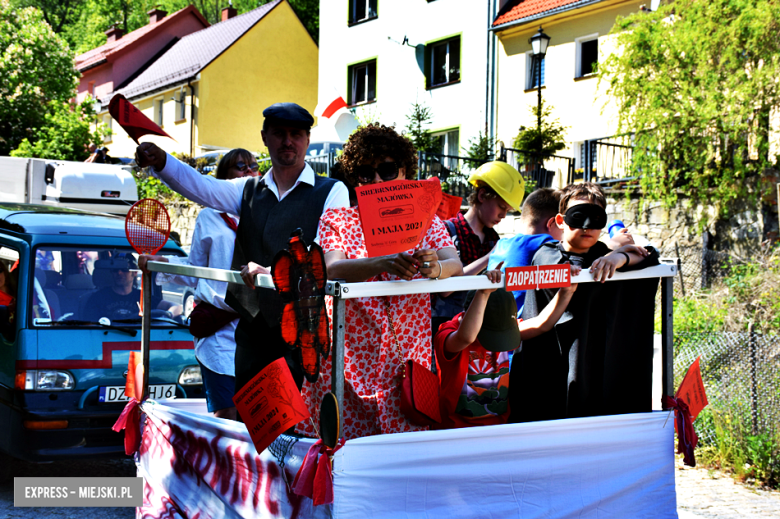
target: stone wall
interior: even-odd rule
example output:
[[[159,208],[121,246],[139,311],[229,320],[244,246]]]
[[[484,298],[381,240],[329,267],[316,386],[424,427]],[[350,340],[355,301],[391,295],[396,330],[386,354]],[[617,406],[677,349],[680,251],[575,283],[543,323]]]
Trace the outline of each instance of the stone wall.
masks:
[[[714,222],[717,215],[715,207],[699,205],[692,207],[688,198],[681,198],[675,206],[667,208],[660,202],[646,202],[642,207],[638,196],[626,197],[625,192],[614,190],[609,194],[607,210],[609,221],[616,219],[622,220],[631,232],[645,237],[660,249],[672,250],[676,243],[680,247],[702,247],[702,231],[699,227],[699,223],[706,211],[710,222]],[[713,236],[716,249],[732,252],[742,257],[750,257],[766,235],[771,235],[772,229],[776,232],[777,222],[777,206],[769,206],[761,204],[751,206],[745,203],[736,208],[734,216],[726,220],[711,224],[706,228]],[[515,235],[520,229],[519,217],[510,215],[495,228],[502,237]]]
[[[171,218],[171,227],[172,231],[178,233],[183,247],[188,251],[191,243],[197,216],[202,208],[200,205],[187,201],[179,201],[175,202],[169,202],[165,204]]]

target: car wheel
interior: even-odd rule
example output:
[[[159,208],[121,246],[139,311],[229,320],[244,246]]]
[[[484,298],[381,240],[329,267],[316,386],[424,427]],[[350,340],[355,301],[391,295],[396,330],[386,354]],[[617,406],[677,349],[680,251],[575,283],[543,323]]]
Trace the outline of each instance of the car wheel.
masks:
[[[188,293],[185,297],[183,304],[183,315],[184,319],[187,319],[195,306],[194,295]]]

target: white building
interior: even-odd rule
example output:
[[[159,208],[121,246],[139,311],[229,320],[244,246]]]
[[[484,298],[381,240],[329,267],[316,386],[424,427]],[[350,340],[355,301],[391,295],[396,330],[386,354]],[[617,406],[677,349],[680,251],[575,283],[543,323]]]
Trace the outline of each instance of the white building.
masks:
[[[404,131],[414,102],[430,107],[432,115],[429,131],[439,138],[440,152],[449,155],[464,155],[463,149],[482,132],[492,134],[493,121],[489,121],[488,96],[491,86],[488,64],[492,62],[488,53],[489,29],[495,17],[495,0],[321,0],[320,5],[319,75],[319,106],[326,106],[340,94],[346,101],[350,109],[327,119],[320,117],[311,140],[345,140],[360,121],[375,120]]]

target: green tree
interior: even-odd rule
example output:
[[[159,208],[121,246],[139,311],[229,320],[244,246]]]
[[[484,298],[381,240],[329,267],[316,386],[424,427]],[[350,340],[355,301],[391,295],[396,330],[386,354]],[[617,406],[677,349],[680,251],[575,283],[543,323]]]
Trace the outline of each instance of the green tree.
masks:
[[[94,118],[93,100],[89,97],[79,105],[56,100],[50,101],[48,105],[50,113],[46,114],[44,124],[33,132],[31,139],[26,138],[22,140],[18,148],[12,151],[9,155],[17,157],[28,157],[75,161],[83,161],[90,155],[86,148],[90,142],[99,143],[109,131],[102,127],[95,131],[91,130],[91,122]]]
[[[55,33],[61,33],[66,25],[73,23],[78,17],[84,6],[84,0],[18,0],[13,3],[14,6],[22,8],[27,7],[33,7],[39,9],[42,13],[44,18]]]
[[[51,112],[51,101],[66,102],[75,95],[78,73],[74,68],[73,55],[64,41],[54,33],[39,10],[32,8],[14,8],[5,0],[0,1],[0,155],[6,155],[20,144],[24,138],[33,138],[37,129],[44,125],[46,115]]]
[[[421,103],[416,102],[412,104],[411,113],[406,116],[408,123],[406,129],[406,135],[412,142],[417,150],[421,150],[427,152],[431,152],[435,150],[437,142],[435,138],[430,134],[429,128],[432,118],[431,108]]]
[[[673,204],[681,192],[694,201],[716,204],[725,215],[730,201],[754,195],[753,180],[776,159],[769,157],[770,110],[780,104],[780,92],[777,79],[780,74],[780,3],[774,0],[684,0],[670,3],[651,13],[639,13],[618,20],[613,30],[620,52],[610,55],[599,69],[600,80],[609,84],[608,92],[619,108],[619,134],[634,134],[633,171],[640,179],[643,196]]]
[[[566,128],[561,125],[559,119],[552,119],[552,107],[543,100],[540,107],[537,103],[528,108],[534,121],[538,121],[540,110],[541,112],[541,129],[537,123],[530,127],[521,126],[518,134],[515,138],[513,144],[514,148],[521,150],[520,154],[525,162],[539,162],[549,158],[566,147],[565,138]]]
[[[480,131],[477,137],[468,140],[469,148],[463,148],[464,153],[469,157],[468,163],[471,168],[475,169],[487,162],[493,160],[494,154],[494,149],[496,141],[491,139]]]

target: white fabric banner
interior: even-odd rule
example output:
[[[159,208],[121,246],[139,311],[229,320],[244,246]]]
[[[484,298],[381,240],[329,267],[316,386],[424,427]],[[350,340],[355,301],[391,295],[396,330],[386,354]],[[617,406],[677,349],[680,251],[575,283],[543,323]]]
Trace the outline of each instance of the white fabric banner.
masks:
[[[585,418],[429,432],[418,432],[369,437],[349,441],[334,455],[334,516],[343,519],[418,517],[441,518],[560,518],[597,519],[677,518],[674,467],[674,424],[668,412]]]
[[[138,458],[138,475],[145,479],[144,506],[137,509],[137,518],[236,518],[269,517],[302,518],[333,517],[354,519],[412,517],[441,518],[606,519],[677,518],[674,467],[674,424],[668,412],[586,418],[452,430],[394,434],[350,440],[333,456],[334,505],[314,507],[312,501],[289,491],[276,456],[287,451],[283,469],[290,486],[313,440],[301,439],[288,450],[280,441],[258,455],[243,424],[212,418],[203,410],[185,410],[147,401],[142,407],[147,417]]]
[[[200,409],[192,409],[192,402],[182,401],[189,411],[172,407],[180,404],[175,401],[162,404],[150,402],[141,405],[147,416],[138,457],[138,475],[144,478],[144,506],[136,509],[137,519],[168,518],[177,519],[236,518],[308,518],[331,517],[330,506],[314,507],[311,499],[295,495],[289,488],[309,448],[315,440],[303,439],[296,442],[289,451],[283,468],[271,450],[286,451],[279,439],[275,445],[258,455],[244,424],[215,418],[207,414],[204,400]]]

